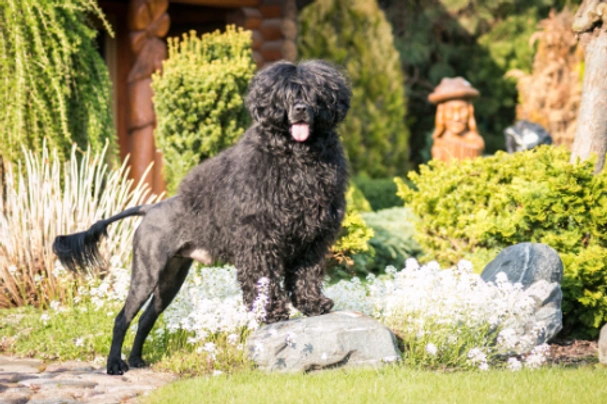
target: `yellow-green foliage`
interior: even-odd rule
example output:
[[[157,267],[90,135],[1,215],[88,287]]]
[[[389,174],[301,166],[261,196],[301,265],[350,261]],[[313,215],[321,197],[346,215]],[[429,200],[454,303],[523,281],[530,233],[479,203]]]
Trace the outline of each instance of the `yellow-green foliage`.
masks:
[[[371,211],[370,205],[360,190],[351,184],[346,194],[347,210],[342,225],[342,233],[332,248],[332,252],[337,261],[341,263],[352,264],[351,257],[356,254],[369,251],[369,246],[368,242],[374,235],[373,230],[367,226],[360,212],[367,212]]]
[[[180,39],[171,37],[168,41],[168,58],[163,64],[163,72],[153,76],[154,103],[158,122],[156,133],[156,140],[164,156],[164,167],[169,193],[174,193],[185,174],[202,160],[215,155],[235,142],[248,126],[250,121],[243,100],[248,84],[254,73],[255,67],[251,54],[251,33],[228,25],[225,33],[215,32],[197,37],[194,31]]]
[[[536,242],[548,244],[558,252],[564,263],[563,304],[565,332],[594,336],[607,317],[607,173],[593,174],[594,160],[569,165],[569,152],[563,148],[543,147],[535,150],[512,154],[498,152],[495,156],[449,164],[432,160],[427,166],[421,166],[419,174],[413,173],[409,175],[417,190],[408,187],[398,180],[399,194],[420,218],[417,238],[426,254],[425,259],[435,259],[444,264],[452,264],[462,258],[471,259],[479,271],[503,248],[521,242]]]
[[[88,143],[94,153],[100,152],[109,139],[110,150],[114,150],[115,134],[111,113],[111,86],[107,69],[95,45],[96,30],[91,22],[91,16],[106,22],[95,1],[85,0],[1,0],[0,8],[0,160],[15,162],[22,154],[22,147],[37,153],[42,151],[44,139],[49,148],[56,149],[61,160],[65,160],[69,157],[73,142],[85,151]]]
[[[350,111],[344,122],[339,128],[353,172],[374,177],[383,177],[406,173],[408,166],[408,145],[409,131],[405,125],[406,101],[404,93],[404,80],[397,51],[394,45],[391,26],[375,0],[318,0],[303,10],[299,18],[298,52],[303,59],[317,58],[330,60],[344,67],[351,80],[353,94]]]

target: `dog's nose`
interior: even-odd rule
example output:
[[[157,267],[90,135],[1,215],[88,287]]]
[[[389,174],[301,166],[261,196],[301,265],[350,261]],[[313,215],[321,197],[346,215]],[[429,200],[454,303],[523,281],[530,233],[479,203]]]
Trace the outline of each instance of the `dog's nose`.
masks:
[[[298,113],[304,113],[307,111],[307,107],[305,104],[301,104],[300,102],[300,104],[296,104],[294,107],[295,112]]]

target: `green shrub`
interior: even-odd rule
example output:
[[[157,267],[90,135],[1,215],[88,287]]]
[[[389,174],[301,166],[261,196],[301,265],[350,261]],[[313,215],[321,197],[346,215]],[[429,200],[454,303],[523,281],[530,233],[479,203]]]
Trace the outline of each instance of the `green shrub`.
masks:
[[[317,58],[330,60],[344,67],[351,80],[353,92],[350,112],[339,129],[354,173],[364,173],[372,177],[384,177],[406,173],[408,166],[408,130],[405,125],[406,101],[404,94],[404,79],[400,68],[399,55],[394,46],[391,26],[378,6],[376,0],[317,0],[301,12],[299,19],[298,51],[300,56],[306,59]]]
[[[250,119],[243,100],[250,80],[254,76],[255,66],[251,54],[251,41],[250,32],[228,26],[225,33],[215,32],[197,37],[194,30],[180,39],[171,37],[168,41],[168,59],[164,61],[162,72],[153,76],[154,103],[157,116],[156,140],[163,153],[165,176],[169,193],[174,193],[185,174],[204,159],[215,155],[235,142],[249,125]]]
[[[381,210],[377,212],[362,213],[362,217],[365,222],[373,231],[373,237],[369,240],[369,244],[374,252],[374,256],[360,254],[354,259],[356,263],[364,266],[357,272],[372,273],[380,273],[384,271],[386,267],[391,265],[399,269],[403,268],[406,259],[420,255],[421,249],[419,245],[414,239],[415,225],[418,220],[415,216],[409,209],[400,207]]]
[[[62,160],[68,159],[74,141],[84,151],[89,143],[93,152],[100,152],[108,140],[110,144],[110,150],[114,151],[115,137],[111,114],[111,86],[107,69],[96,48],[95,41],[97,30],[91,25],[91,17],[98,17],[109,27],[96,3],[88,0],[43,1],[31,0],[10,0],[0,2],[0,93],[3,97],[0,105],[0,161],[16,161],[21,155],[21,147],[40,153],[45,139],[49,147],[55,149]]]
[[[363,176],[357,176],[354,181],[357,186],[362,192],[369,203],[373,211],[377,211],[403,205],[402,204],[402,199],[397,196],[397,187],[393,178],[380,178],[374,179]]]
[[[420,173],[408,175],[418,189],[411,189],[399,180],[399,194],[419,217],[417,239],[426,253],[424,259],[435,259],[444,264],[453,264],[461,258],[468,258],[480,270],[505,247],[522,242],[534,242],[545,243],[559,252],[564,264],[563,294],[564,332],[582,336],[596,336],[599,328],[607,319],[607,178],[607,173],[593,174],[594,160],[573,165],[569,164],[569,153],[563,148],[542,147],[535,150],[513,154],[498,152],[495,156],[460,162],[451,165],[436,161],[420,167]]]

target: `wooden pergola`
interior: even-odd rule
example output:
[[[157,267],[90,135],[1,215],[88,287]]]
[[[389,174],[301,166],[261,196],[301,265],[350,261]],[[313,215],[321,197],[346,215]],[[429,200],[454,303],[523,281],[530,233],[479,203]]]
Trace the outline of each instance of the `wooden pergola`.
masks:
[[[112,38],[105,36],[102,41],[102,48],[114,87],[114,107],[121,159],[130,154],[131,176],[137,181],[142,179],[149,183],[154,193],[160,194],[165,188],[162,172],[162,155],[155,146],[153,133],[156,121],[152,100],[151,74],[160,68],[167,55],[165,37],[178,36],[193,29],[200,34],[224,28],[228,24],[234,24],[252,31],[252,41],[253,57],[258,67],[282,59],[294,61],[296,57],[296,19],[297,9],[296,0],[99,0],[99,4],[113,27],[116,35]],[[155,165],[144,179],[145,170],[153,161]]]

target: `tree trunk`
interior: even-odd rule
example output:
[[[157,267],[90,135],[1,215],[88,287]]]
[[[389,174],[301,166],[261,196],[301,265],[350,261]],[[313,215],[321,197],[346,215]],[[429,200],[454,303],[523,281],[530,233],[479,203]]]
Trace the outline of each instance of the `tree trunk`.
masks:
[[[585,68],[582,95],[575,137],[572,149],[571,162],[575,163],[578,159],[585,160],[593,154],[597,154],[598,160],[595,167],[595,173],[602,171],[605,161],[605,155],[607,151],[607,33],[607,24],[601,19],[607,17],[602,9],[607,10],[607,4],[597,0],[584,0],[577,14],[572,28],[582,36],[581,41],[586,42],[585,51]]]

